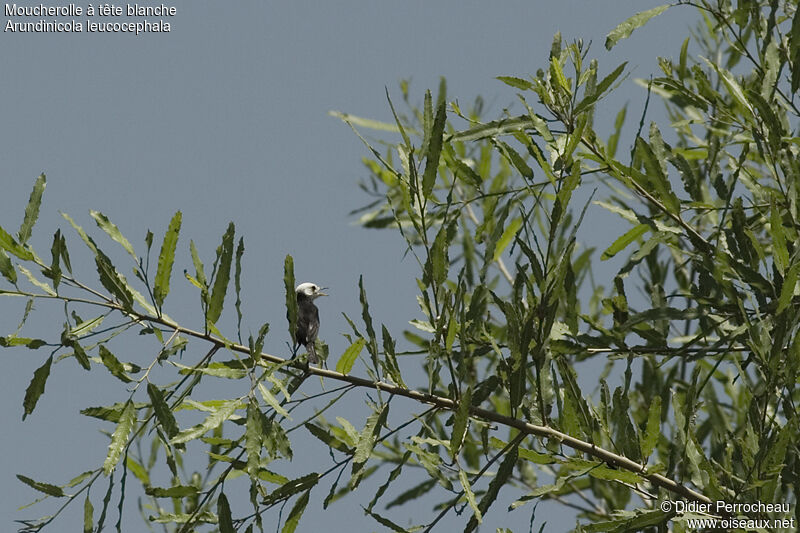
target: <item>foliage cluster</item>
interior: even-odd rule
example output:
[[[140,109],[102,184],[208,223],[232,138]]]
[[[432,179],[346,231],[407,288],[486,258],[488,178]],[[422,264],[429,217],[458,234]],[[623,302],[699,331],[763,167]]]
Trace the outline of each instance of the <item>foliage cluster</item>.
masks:
[[[44,175],[37,180],[17,236],[0,229],[0,270],[7,283],[0,295],[26,301],[21,325],[0,343],[52,352],[35,373],[23,401],[24,416],[33,413],[54,365],[73,361],[88,371],[101,365],[123,383],[120,403],[82,412],[114,425],[103,464],[60,486],[18,476],[39,493],[70,503],[84,493],[85,532],[102,529],[116,487],[120,517],[129,473],[145,488],[144,516],[170,530],[261,531],[273,509],[292,503],[281,531],[294,532],[314,493],[326,508],[371,477],[378,487],[363,509],[381,525],[395,531],[431,530],[447,513],[466,511],[465,532],[478,528],[503,489],[517,494],[512,510],[548,498],[579,510],[578,531],[685,530],[690,515],[661,510],[660,500],[795,503],[798,478],[798,379],[800,375],[800,256],[798,108],[794,96],[800,84],[800,12],[795,1],[695,0],[674,5],[696,7],[702,18],[700,28],[676,50],[676,59],[659,58],[660,76],[640,81],[648,100],[660,96],[668,108],[669,124],[646,123],[647,104],[634,133],[626,133],[626,107],[619,111],[611,134],[601,137],[594,124],[595,109],[627,78],[625,63],[605,71],[580,41],[566,44],[556,35],[545,67],[529,77],[502,76],[498,79],[517,91],[522,112],[483,122],[480,101],[470,111],[447,99],[445,82],[416,108],[404,84],[405,115],[391,104],[394,125],[340,114],[369,147],[367,192],[376,199],[360,213],[364,227],[399,231],[420,268],[418,301],[423,318],[412,320],[403,351],[387,327],[377,327],[361,282],[362,321],[349,320],[351,343],[332,370],[305,366],[304,361],[262,353],[268,325],[242,343],[242,243],[230,224],[208,270],[191,242],[193,272],[184,275],[199,293],[205,323],[193,330],[165,314],[181,227],[180,211],[170,221],[155,262],[149,259],[155,236],[148,231],[143,258],[105,214],[90,213],[101,231],[131,255],[135,283],[126,278],[90,235],[64,215],[94,258],[101,288],[94,288],[73,273],[65,235],[57,229],[47,261],[29,245],[45,185]],[[330,463],[290,479],[278,471],[292,455],[292,438],[316,437],[330,451]],[[385,508],[410,505],[423,495],[436,500],[432,515],[415,525],[419,513],[392,518],[378,506],[408,471],[427,473],[427,479],[390,499]],[[631,227],[598,250],[579,241],[580,230],[601,208],[621,217]],[[65,323],[40,339],[21,335],[36,300],[63,303]],[[119,360],[110,346],[135,333],[153,338],[156,353],[146,368]],[[333,423],[324,416],[343,396],[367,389],[377,391],[365,401],[372,413],[357,426],[339,415]],[[241,397],[199,400],[193,393],[198,382],[216,379],[242,380]],[[233,517],[225,483],[238,476],[248,483],[252,512]],[[608,35],[607,49],[670,7],[665,5],[630,17]],[[204,443],[210,461],[204,474],[185,472],[184,458],[193,442]],[[236,299],[237,341],[218,327],[226,300]],[[289,332],[295,328],[293,264],[287,256],[285,276]],[[341,385],[318,396],[300,396],[311,374]],[[416,400],[420,411],[401,420],[389,410],[396,396]],[[378,144],[362,136],[357,127],[392,131],[400,140]],[[623,255],[620,268],[604,283],[595,262]],[[578,386],[583,368],[595,376],[606,363],[593,392]],[[88,488],[105,477],[109,486],[101,502],[88,497]],[[311,418],[289,422],[296,406],[314,403]],[[193,366],[183,365],[176,353],[206,351]],[[24,531],[38,531],[58,516],[23,522]],[[150,482],[166,467],[173,482],[164,488]],[[200,423],[186,428],[183,411],[201,413]],[[617,149],[625,135],[633,137],[630,152]],[[408,372],[413,360],[422,360],[422,373]]]

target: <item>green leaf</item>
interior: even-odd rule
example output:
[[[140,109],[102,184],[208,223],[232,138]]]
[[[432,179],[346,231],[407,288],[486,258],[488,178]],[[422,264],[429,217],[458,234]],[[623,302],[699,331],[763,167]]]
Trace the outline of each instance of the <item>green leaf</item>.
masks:
[[[459,469],[459,479],[464,491],[468,503],[473,512],[474,517],[478,524],[482,524],[482,514],[478,506],[474,493],[471,488],[466,472],[462,469]]]
[[[87,493],[84,504],[84,520],[83,533],[93,533],[94,529],[93,516],[93,506],[90,500],[88,490]]]
[[[298,498],[291,510],[281,531],[281,533],[294,533],[305,510],[309,501],[310,490],[307,490]]]
[[[437,174],[442,147],[444,130],[446,122],[446,83],[443,77],[440,82],[439,93],[437,99],[436,113],[429,136],[430,141],[426,155],[426,163],[423,175],[422,191],[425,198],[429,198],[432,193]]]
[[[230,506],[226,496],[222,491],[217,499],[217,512],[219,519],[219,533],[236,533],[233,523]]]
[[[459,400],[457,409],[454,416],[453,428],[450,443],[450,451],[453,458],[457,457],[467,430],[469,417],[469,409],[472,403],[472,389],[470,385],[464,392]]]
[[[327,446],[329,447],[345,453],[351,454],[353,451],[350,446],[321,427],[307,421],[304,425],[308,431]]]
[[[233,259],[234,245],[234,238],[235,228],[233,223],[230,222],[226,232],[223,236],[221,245],[217,248],[216,261],[218,266],[216,271],[216,275],[210,297],[207,315],[207,322],[215,325],[222,312],[225,297],[230,278],[230,270]]]
[[[38,491],[50,496],[61,497],[66,496],[62,488],[51,484],[36,481],[23,475],[17,474],[16,477],[22,482]]]
[[[285,293],[286,315],[289,327],[290,336],[296,347],[297,343],[296,337],[298,313],[297,298],[295,290],[295,281],[293,261],[293,257],[287,254],[284,263],[284,277]]]
[[[113,265],[110,260],[100,249],[95,247],[96,252],[96,264],[99,277],[101,283],[122,305],[124,309],[131,309],[133,304],[133,297],[126,281],[118,272]]]
[[[289,413],[280,403],[277,399],[263,383],[259,383],[258,387],[262,397],[266,403],[272,407],[276,412],[288,420],[292,419]]]
[[[193,486],[179,485],[168,487],[168,488],[149,486],[145,487],[145,493],[150,496],[157,498],[181,498],[189,496],[194,496],[199,494],[199,489]]]
[[[268,495],[264,500],[264,505],[270,505],[281,501],[301,492],[311,489],[318,483],[320,475],[314,472],[287,482]]]
[[[35,286],[41,289],[46,293],[52,296],[56,296],[56,293],[48,284],[37,279],[30,270],[20,264],[18,268],[27,279]]]
[[[495,501],[501,488],[505,485],[512,474],[518,457],[517,446],[508,451],[495,476],[490,483],[486,492],[478,505],[480,516],[484,516],[489,508]],[[477,514],[471,517],[464,531],[471,532],[475,530],[478,525]]]
[[[506,226],[502,234],[496,244],[492,260],[497,261],[516,235],[522,226],[523,222],[521,217],[516,217]]]
[[[174,444],[184,443],[195,439],[201,436],[207,432],[218,427],[226,420],[231,417],[239,406],[238,400],[232,400],[224,402],[207,417],[203,422],[181,432],[169,441]]]
[[[129,400],[126,404],[117,427],[112,435],[106,458],[103,465],[104,474],[107,476],[113,471],[117,464],[124,448],[126,447],[129,435],[133,427],[136,420],[136,415],[133,403]]]
[[[455,133],[446,140],[450,141],[459,141],[464,142],[496,137],[533,128],[534,124],[532,118],[527,115],[523,115],[515,117],[507,118],[478,125],[463,131]]]
[[[42,197],[46,184],[46,179],[45,174],[40,174],[36,180],[27,205],[25,211],[23,221],[18,234],[18,238],[21,245],[26,243],[31,235],[33,226],[38,218]]]
[[[613,242],[601,255],[601,260],[607,260],[614,256],[649,230],[650,230],[650,226],[647,224],[639,224],[628,231]]]
[[[0,273],[11,283],[15,285],[17,284],[17,276],[16,271],[9,257],[3,249],[0,249]]]
[[[35,371],[32,379],[26,390],[23,402],[24,413],[22,419],[24,420],[28,415],[32,413],[39,399],[45,390],[45,384],[50,372],[53,356],[51,355],[42,366]]]
[[[4,249],[21,259],[27,261],[33,259],[33,254],[16,242],[17,241],[0,226],[0,248]]]
[[[366,343],[365,339],[360,337],[348,347],[339,359],[336,366],[336,371],[345,374],[349,373]]]
[[[178,432],[178,426],[173,414],[164,398],[163,391],[151,383],[147,384],[147,391],[151,401],[156,418],[159,424],[164,430],[169,439],[173,438]]]
[[[772,239],[773,255],[776,267],[781,274],[784,274],[789,264],[789,253],[787,248],[785,235],[780,210],[773,204],[770,210],[770,216],[769,233]]]
[[[587,95],[575,108],[574,112],[576,115],[593,105],[603,94],[617,79],[624,71],[625,67],[627,66],[627,62],[624,62],[597,84],[592,93]]]
[[[650,405],[645,433],[642,442],[642,457],[649,458],[658,442],[659,437],[661,433],[660,429],[661,419],[661,396],[654,396]]]
[[[106,367],[110,373],[125,383],[129,383],[133,380],[126,375],[124,366],[105,345],[101,344],[99,347],[99,353],[101,361]]]
[[[97,211],[91,210],[90,214],[100,228],[116,242],[118,243],[133,257],[134,261],[138,263],[138,258],[130,242],[121,233],[117,226],[113,223],[103,214]]]
[[[363,471],[363,467],[371,455],[376,442],[382,427],[385,422],[388,415],[388,404],[384,404],[380,410],[372,413],[367,420],[365,426],[359,435],[355,453],[353,457],[353,474],[350,483],[350,488],[354,491],[360,481]]]
[[[784,278],[778,303],[776,313],[780,313],[788,307],[792,300],[799,276],[800,272],[800,262],[795,262],[788,270]]]
[[[235,259],[235,264],[234,285],[236,297],[235,307],[237,315],[237,330],[239,342],[242,343],[241,330],[241,322],[243,317],[241,309],[241,271],[242,273],[241,261],[244,251],[245,251],[243,237],[240,237],[236,250]]]
[[[618,42],[630,36],[634,30],[644,25],[652,18],[666,11],[670,6],[670,4],[665,4],[636,14],[630,17],[620,24],[606,36],[605,46],[607,50],[611,50]]]
[[[247,453],[247,470],[251,478],[257,474],[259,468],[261,457],[261,451],[263,443],[262,437],[263,433],[262,418],[258,404],[252,397],[247,408],[247,416],[245,434],[245,449]]]
[[[516,77],[510,76],[499,76],[495,78],[512,87],[522,90],[529,90],[533,89],[535,85],[530,81]]]
[[[153,296],[157,307],[160,308],[169,292],[169,285],[174,262],[175,253],[182,221],[182,215],[181,211],[177,211],[174,215],[169,224],[163,240],[159,256],[157,271],[154,282]]]
[[[69,337],[79,338],[89,333],[97,327],[101,325],[107,315],[101,315],[92,319],[83,321],[74,328],[69,330]]]

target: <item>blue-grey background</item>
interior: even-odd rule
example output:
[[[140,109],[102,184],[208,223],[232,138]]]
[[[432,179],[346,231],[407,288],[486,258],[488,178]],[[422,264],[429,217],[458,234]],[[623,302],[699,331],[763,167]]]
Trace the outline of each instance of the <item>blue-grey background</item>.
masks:
[[[599,128],[607,127],[621,105],[629,101],[629,128],[642,109],[645,92],[632,81],[657,72],[656,56],[675,56],[693,13],[689,8],[671,9],[608,53],[603,46],[606,33],[631,14],[662,3],[642,0],[527,1],[285,2],[263,1],[177,1],[170,34],[0,34],[0,225],[13,234],[18,229],[34,178],[44,171],[49,179],[32,244],[46,258],[53,232],[60,226],[67,235],[79,275],[97,285],[86,250],[58,213],[66,212],[94,234],[105,250],[116,249],[97,229],[87,212],[92,208],[108,215],[140,251],[147,228],[155,231],[157,246],[173,212],[183,211],[183,229],[167,312],[186,326],[201,328],[198,299],[179,272],[189,267],[188,240],[193,238],[208,264],[228,221],[234,221],[246,244],[243,280],[245,331],[255,331],[264,320],[273,324],[266,350],[286,355],[282,271],[285,254],[294,255],[297,281],[313,281],[331,287],[331,297],[321,302],[323,334],[335,359],[348,344],[340,334],[350,330],[340,312],[359,317],[357,281],[362,274],[374,315],[399,337],[408,320],[420,317],[414,300],[416,263],[403,255],[403,242],[397,233],[361,230],[348,213],[369,200],[356,186],[366,173],[361,161],[368,151],[346,125],[327,114],[332,109],[390,122],[385,86],[399,103],[398,79],[411,79],[411,101],[421,102],[425,88],[436,89],[440,75],[448,79],[448,98],[466,104],[483,94],[493,116],[514,103],[516,92],[493,78],[500,75],[525,76],[545,66],[553,34],[559,30],[567,42],[578,37],[592,44],[589,56],[599,58],[601,77],[626,59],[632,75],[596,115]],[[17,473],[57,485],[102,463],[111,425],[77,414],[81,408],[125,400],[118,383],[101,366],[86,374],[70,359],[54,365],[45,393],[32,416],[21,423],[22,398],[34,370],[44,362],[47,352],[20,349],[0,351],[3,372],[0,390],[0,531],[17,530],[13,520],[37,517],[55,511],[51,502],[21,511],[16,509],[41,495],[16,480]],[[329,481],[316,489],[299,531],[363,531],[381,528],[360,510],[371,499],[374,483],[323,511],[321,506]],[[507,502],[521,494],[508,490],[487,516],[484,531],[503,525],[518,531],[527,530],[532,505],[507,514]],[[609,245],[620,222],[594,206],[584,238],[601,247]],[[62,321],[61,309],[40,303],[24,334],[57,340],[57,331],[41,328]],[[533,529],[548,521],[547,531],[567,529],[575,518],[561,506],[541,504]],[[428,498],[388,515],[404,526],[435,516]],[[0,335],[14,332],[25,303],[0,299]],[[82,522],[82,497],[49,531],[75,531]],[[116,344],[118,357],[147,365],[153,353]],[[143,531],[134,500],[126,503],[124,531]],[[295,460],[302,467],[304,451],[315,449],[307,432],[295,442]],[[466,518],[450,513],[442,529],[462,528]],[[92,490],[96,519],[105,485]],[[344,414],[359,427],[363,422],[363,412]],[[194,348],[183,362],[194,362],[202,354]],[[117,521],[115,498],[107,527]],[[353,405],[363,404],[363,394],[355,393]],[[246,500],[233,505],[246,511]]]

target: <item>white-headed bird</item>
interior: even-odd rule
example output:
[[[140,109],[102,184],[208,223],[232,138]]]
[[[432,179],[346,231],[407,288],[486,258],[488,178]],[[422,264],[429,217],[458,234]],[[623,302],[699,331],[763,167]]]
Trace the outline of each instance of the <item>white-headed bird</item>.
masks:
[[[328,295],[322,291],[327,289],[311,282],[305,282],[298,285],[295,289],[298,307],[297,325],[295,338],[298,343],[306,347],[308,354],[308,362],[314,364],[319,362],[315,349],[315,343],[319,330],[320,325],[318,309],[314,303],[315,298]]]

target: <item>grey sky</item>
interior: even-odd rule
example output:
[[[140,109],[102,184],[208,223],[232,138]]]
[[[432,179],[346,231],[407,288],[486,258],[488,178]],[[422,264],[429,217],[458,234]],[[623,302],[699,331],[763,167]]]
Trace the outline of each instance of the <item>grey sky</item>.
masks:
[[[170,34],[0,34],[0,226],[16,232],[35,176],[44,171],[49,176],[42,212],[31,243],[44,255],[58,226],[67,234],[72,254],[86,257],[81,244],[57,212],[67,212],[87,229],[97,229],[87,213],[91,208],[107,214],[140,250],[148,228],[160,239],[173,212],[184,212],[180,251],[167,313],[193,327],[200,325],[198,300],[179,272],[188,265],[188,238],[194,240],[208,261],[229,220],[245,238],[244,289],[246,328],[255,331],[263,320],[273,324],[267,348],[274,353],[285,352],[282,267],[285,254],[294,255],[297,279],[330,286],[332,297],[320,303],[323,337],[336,357],[347,346],[340,334],[349,330],[339,311],[359,316],[357,281],[362,273],[376,319],[399,333],[408,319],[417,317],[413,260],[403,260],[402,239],[391,232],[371,232],[355,227],[348,212],[369,200],[355,186],[366,173],[360,159],[368,154],[358,138],[327,111],[335,110],[390,121],[384,86],[399,100],[398,79],[411,78],[412,101],[421,101],[425,88],[437,89],[439,75],[448,79],[448,97],[466,103],[483,94],[493,115],[515,101],[514,91],[493,78],[500,75],[524,76],[545,65],[553,33],[594,42],[589,55],[599,59],[602,74],[628,59],[634,78],[656,72],[656,55],[676,56],[675,34],[684,35],[690,8],[672,9],[609,53],[603,48],[605,34],[630,14],[662,3],[642,0],[398,2],[218,2],[177,0]],[[15,473],[58,484],[103,462],[109,425],[78,415],[80,408],[122,400],[102,367],[86,374],[69,360],[55,366],[36,412],[21,424],[22,398],[33,372],[47,356],[42,351],[2,350],[3,372],[0,450],[0,530],[16,530],[14,519],[38,517],[54,509],[47,504],[18,512],[16,508],[39,496],[16,480]],[[378,529],[359,509],[371,495],[364,490],[324,511],[320,507],[327,485],[317,488],[300,530]],[[486,532],[504,524],[518,531],[527,528],[531,506],[508,515],[499,503],[487,516]],[[608,122],[621,104],[629,100],[637,118],[645,95],[629,79],[614,98],[615,108],[598,110],[598,120]],[[22,311],[0,299],[3,335],[14,331]],[[76,505],[50,531],[76,530],[83,509]],[[60,315],[39,303],[32,328]],[[126,507],[126,524],[140,524],[133,500]],[[151,354],[119,353],[121,359],[145,362]],[[555,529],[567,528],[573,521],[548,516]],[[96,510],[105,487],[98,486],[92,494]],[[418,501],[420,515],[430,513],[429,501]],[[93,268],[86,262],[85,276],[93,276]],[[115,504],[108,523],[116,522]],[[454,526],[466,519],[451,516]]]

